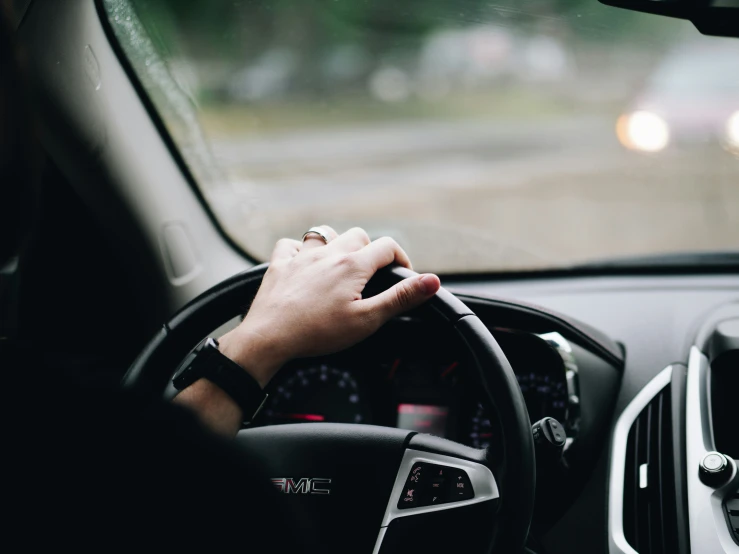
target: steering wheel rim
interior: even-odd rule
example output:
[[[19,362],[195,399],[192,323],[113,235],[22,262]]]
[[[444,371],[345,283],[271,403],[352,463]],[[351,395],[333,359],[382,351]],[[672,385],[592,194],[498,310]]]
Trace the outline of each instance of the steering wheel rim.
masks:
[[[534,509],[535,485],[535,469],[534,446],[526,404],[511,366],[491,333],[478,317],[460,300],[442,287],[418,313],[450,325],[461,339],[473,362],[470,368],[487,399],[496,409],[502,433],[502,463],[494,468],[487,451],[474,449],[428,435],[418,435],[413,440],[422,450],[443,452],[451,443],[467,450],[459,457],[472,458],[494,470],[499,494],[495,523],[489,542],[489,552],[519,552],[525,544]],[[124,376],[123,385],[142,394],[162,397],[175,369],[199,341],[225,322],[245,312],[258,289],[269,264],[262,264],[223,281],[194,299],[171,318],[145,347]],[[414,274],[405,268],[393,266],[379,271],[365,289],[365,296],[371,296]],[[301,424],[296,426],[306,430],[313,426]],[[411,442],[410,434],[405,442],[406,449]]]

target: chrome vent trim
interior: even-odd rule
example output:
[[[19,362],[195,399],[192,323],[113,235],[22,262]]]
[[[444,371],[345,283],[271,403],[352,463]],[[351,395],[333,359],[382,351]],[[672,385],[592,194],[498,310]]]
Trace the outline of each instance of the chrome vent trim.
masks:
[[[688,510],[691,548],[692,552],[717,554],[739,553],[739,547],[734,541],[724,515],[723,501],[739,487],[739,477],[735,461],[729,460],[732,467],[732,476],[725,485],[717,489],[705,485],[699,478],[698,468],[701,460],[708,452],[715,449],[713,437],[709,389],[710,367],[709,359],[694,345],[690,352],[687,375],[686,404],[686,426]]]
[[[623,411],[616,424],[612,439],[609,496],[609,550],[611,554],[639,554],[626,540],[624,532],[623,519],[626,456],[629,434],[634,423],[641,413],[658,394],[668,386],[672,378],[673,366],[669,366],[664,369],[642,389]]]

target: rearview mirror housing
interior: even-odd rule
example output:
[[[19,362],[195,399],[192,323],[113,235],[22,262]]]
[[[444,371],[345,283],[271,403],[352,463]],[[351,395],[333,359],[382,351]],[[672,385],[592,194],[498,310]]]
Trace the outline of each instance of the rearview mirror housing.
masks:
[[[739,0],[598,0],[603,4],[635,11],[649,13],[688,20],[692,22],[701,33],[705,35],[739,37]]]

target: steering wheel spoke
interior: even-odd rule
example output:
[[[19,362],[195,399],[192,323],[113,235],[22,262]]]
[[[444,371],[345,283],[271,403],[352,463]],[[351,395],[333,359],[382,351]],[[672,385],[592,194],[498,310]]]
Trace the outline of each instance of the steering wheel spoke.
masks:
[[[380,532],[374,551],[380,553],[389,527],[394,520],[435,513],[439,517],[444,512],[483,503],[489,503],[484,513],[496,508],[499,497],[499,492],[496,480],[490,468],[482,462],[432,451],[413,449],[413,440],[423,446],[425,436],[435,441],[436,437],[417,435],[412,440],[402,459],[382,522]],[[473,450],[458,444],[444,441],[445,451]],[[410,547],[417,547],[417,540],[411,539]],[[446,529],[453,537],[455,531],[451,528]],[[421,523],[421,527],[427,527],[426,523]],[[440,539],[439,533],[434,540]],[[428,527],[424,532],[428,534]]]
[[[393,519],[427,513],[452,509],[481,502],[498,499],[500,495],[496,480],[490,468],[483,463],[429,451],[417,450],[411,447],[405,451],[382,522],[382,527],[387,527]]]

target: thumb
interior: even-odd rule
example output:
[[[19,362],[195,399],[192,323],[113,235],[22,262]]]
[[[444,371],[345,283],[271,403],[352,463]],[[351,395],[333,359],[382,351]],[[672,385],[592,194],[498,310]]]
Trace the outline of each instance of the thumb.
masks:
[[[387,290],[373,297],[361,301],[365,309],[369,310],[378,325],[382,325],[388,320],[409,310],[419,306],[436,294],[441,285],[438,276],[431,274],[422,274],[405,279]]]

